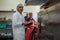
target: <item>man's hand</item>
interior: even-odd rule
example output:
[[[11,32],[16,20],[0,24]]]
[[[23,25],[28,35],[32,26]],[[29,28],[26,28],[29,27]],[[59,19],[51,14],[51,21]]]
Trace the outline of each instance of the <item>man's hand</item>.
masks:
[[[25,22],[21,25],[28,26],[29,26],[33,23],[29,22]]]
[[[24,25],[28,24],[28,22],[23,22],[22,25]]]

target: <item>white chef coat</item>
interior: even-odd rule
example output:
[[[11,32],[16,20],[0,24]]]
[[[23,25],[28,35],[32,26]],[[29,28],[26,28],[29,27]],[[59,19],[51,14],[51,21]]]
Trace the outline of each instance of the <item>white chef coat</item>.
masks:
[[[21,24],[25,21],[23,15],[22,14],[24,13],[20,14],[17,10],[17,12],[13,14],[12,22],[13,34],[13,39],[16,40],[25,40],[25,27]]]

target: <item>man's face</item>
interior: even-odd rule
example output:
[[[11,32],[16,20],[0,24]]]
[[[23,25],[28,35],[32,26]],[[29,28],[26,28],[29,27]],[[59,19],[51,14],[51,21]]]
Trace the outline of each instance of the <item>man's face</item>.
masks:
[[[23,10],[23,7],[19,7],[18,10],[21,14]]]

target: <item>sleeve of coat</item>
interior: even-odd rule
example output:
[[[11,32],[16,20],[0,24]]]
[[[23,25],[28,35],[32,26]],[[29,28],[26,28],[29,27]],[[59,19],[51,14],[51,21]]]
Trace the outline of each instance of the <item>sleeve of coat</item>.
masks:
[[[22,21],[18,22],[18,15],[14,14],[13,17],[12,21],[14,26],[22,26],[22,22],[20,22]]]

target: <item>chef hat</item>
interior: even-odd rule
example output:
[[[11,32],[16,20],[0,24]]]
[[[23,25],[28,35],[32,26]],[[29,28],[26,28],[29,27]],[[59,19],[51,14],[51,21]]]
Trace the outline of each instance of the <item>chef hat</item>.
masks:
[[[23,3],[22,5],[21,3],[17,5],[17,10],[19,7],[23,7]]]

